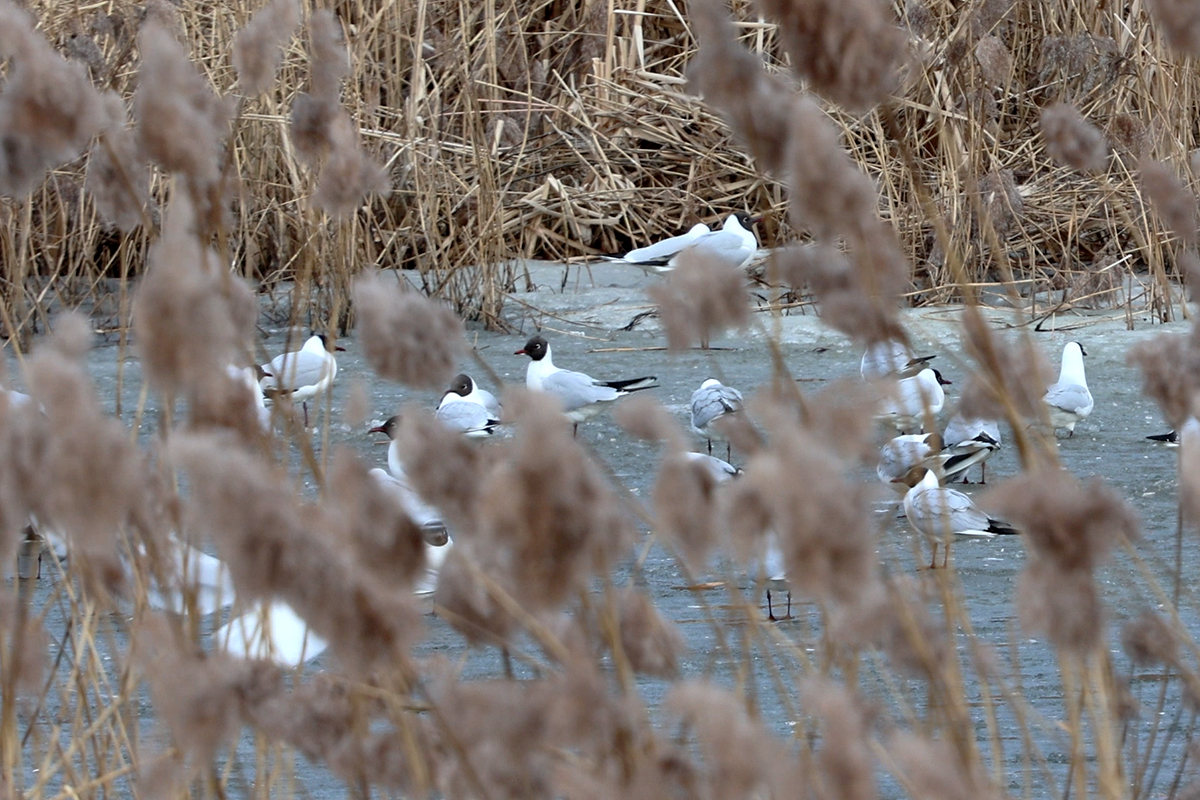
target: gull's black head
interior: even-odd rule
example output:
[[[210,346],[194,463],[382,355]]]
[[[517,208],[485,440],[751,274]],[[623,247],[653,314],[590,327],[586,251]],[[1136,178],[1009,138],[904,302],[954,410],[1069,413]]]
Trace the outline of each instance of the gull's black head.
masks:
[[[387,419],[382,425],[370,429],[368,433],[385,433],[390,440],[395,438],[400,420],[400,415],[395,415]]]
[[[952,382],[948,380],[937,370],[933,369],[934,374],[938,384],[945,386],[952,385]]]
[[[473,388],[473,380],[465,373],[460,373],[453,378],[448,390],[463,397],[469,396]]]
[[[326,334],[313,334],[320,338],[327,352],[343,351],[346,349],[336,345],[332,337],[331,337]]]
[[[737,219],[739,223],[744,229],[749,230],[758,222],[761,220],[761,217],[754,217],[744,212],[735,212],[733,216]]]
[[[549,346],[547,341],[539,335],[535,335],[529,339],[523,348],[515,352],[515,354],[522,355],[528,355],[533,361],[539,361],[546,356],[549,351]]]

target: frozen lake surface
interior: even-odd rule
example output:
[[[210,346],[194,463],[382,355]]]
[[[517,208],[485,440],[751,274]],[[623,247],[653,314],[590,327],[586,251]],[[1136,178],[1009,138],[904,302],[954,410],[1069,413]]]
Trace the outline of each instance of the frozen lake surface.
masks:
[[[565,291],[559,292],[563,268],[540,267],[531,274],[544,290],[516,294],[507,309],[516,333],[469,332],[478,354],[505,384],[523,384],[527,358],[512,354],[536,331],[551,341],[556,365],[608,379],[657,374],[661,388],[652,392],[685,423],[688,398],[706,377],[717,377],[749,394],[771,377],[762,328],[777,336],[787,364],[804,392],[819,390],[832,379],[858,376],[860,351],[839,334],[822,326],[812,310],[779,318],[756,314],[754,330],[714,339],[711,350],[669,354],[654,320],[644,318],[630,331],[618,330],[652,307],[640,290],[649,280],[633,268],[570,269]],[[1154,404],[1140,394],[1141,376],[1124,361],[1130,345],[1165,330],[1185,331],[1187,323],[1155,325],[1143,314],[1134,314],[1134,331],[1120,312],[1063,315],[1043,322],[1033,335],[1056,369],[1063,344],[1082,341],[1096,410],[1059,444],[1062,462],[1080,478],[1098,474],[1122,492],[1140,515],[1144,535],[1136,553],[1168,588],[1173,569],[1176,534],[1176,452],[1145,441],[1145,435],[1166,431]],[[1050,647],[1019,630],[1013,593],[1025,553],[1019,538],[1004,537],[990,541],[961,540],[954,545],[954,559],[975,634],[994,645],[1005,674],[1026,698],[1032,734],[1060,789],[1070,743],[1056,721],[1064,717],[1057,661]],[[721,587],[698,593],[686,587],[676,563],[653,543],[639,569],[633,552],[615,578],[645,586],[666,618],[676,621],[688,642],[684,676],[709,676],[729,685],[751,683],[767,723],[782,735],[790,735],[794,721],[786,709],[796,696],[791,677],[782,684],[791,697],[785,704],[768,665],[791,657],[778,645],[753,649],[753,674],[745,674],[742,652],[723,647],[707,617],[710,612],[730,631],[744,625]],[[332,404],[341,409],[356,383],[364,384],[371,402],[370,423],[350,429],[335,410],[328,441],[356,448],[371,465],[385,466],[386,450],[367,430],[411,401],[432,408],[438,398],[376,379],[364,362],[354,333],[344,339]],[[638,498],[650,497],[659,453],[656,445],[631,439],[607,413],[579,427],[579,436]],[[905,318],[917,351],[937,354],[936,366],[951,382],[944,423],[967,376],[956,322],[958,308],[911,310]],[[1120,553],[1100,573],[1116,649],[1120,623],[1159,603],[1128,554]],[[504,671],[495,649],[470,650],[449,626],[432,614],[417,655],[442,654],[461,664],[464,677],[499,677]],[[879,550],[886,569],[928,579],[921,565],[929,552],[903,519],[890,512]],[[1009,703],[1001,703],[999,720],[1009,792],[1045,794],[1045,777],[1035,770],[1027,787],[1021,729]],[[777,632],[805,650],[819,641],[819,613],[797,601],[793,619],[777,624]],[[93,377],[105,403],[117,395],[117,347],[112,342],[98,346],[89,357]],[[1195,533],[1183,537],[1184,586],[1180,613],[1194,631],[1197,620],[1194,579],[1200,560]],[[306,797],[345,797],[345,787],[327,772],[297,759],[297,779]],[[140,368],[129,350],[120,393],[123,419],[131,423],[141,388]],[[896,693],[871,676],[869,665],[863,673],[864,692],[891,714],[898,708]],[[1017,473],[1017,454],[1007,445],[987,464],[990,485]],[[1147,725],[1156,705],[1157,682],[1144,691],[1136,680],[1131,688],[1142,707],[1137,725]],[[657,706],[668,683],[643,679],[639,688],[651,709]],[[981,743],[988,737],[978,685],[968,685]],[[245,734],[236,759],[251,770],[255,759],[253,738]],[[922,707],[924,691],[914,682],[899,688],[906,701]],[[473,361],[461,365],[486,389],[500,391]],[[35,604],[49,598],[56,580],[48,574],[37,582]],[[60,608],[48,615],[50,635],[61,638],[65,622]],[[281,352],[284,335],[276,329],[263,344],[268,355]],[[139,436],[150,438],[157,413],[152,398]],[[1014,322],[1013,312],[996,308],[988,313],[998,326]],[[1128,675],[1129,659],[1114,649],[1116,669]],[[1163,713],[1173,718],[1179,697],[1170,697]],[[882,793],[897,796],[898,787],[884,779]],[[160,735],[148,725],[143,733],[153,742]],[[744,590],[753,588],[745,576],[738,576]],[[1159,777],[1161,791],[1174,776]],[[1178,736],[1171,752],[1183,752]],[[324,430],[312,436],[319,448]],[[215,614],[210,631],[224,620]],[[147,721],[153,709],[143,703]]]

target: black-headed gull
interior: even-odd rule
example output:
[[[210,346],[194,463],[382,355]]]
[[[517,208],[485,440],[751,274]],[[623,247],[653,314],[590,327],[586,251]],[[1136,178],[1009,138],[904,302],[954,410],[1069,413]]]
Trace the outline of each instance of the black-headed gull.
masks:
[[[935,567],[937,547],[940,542],[947,541],[947,550],[943,565],[948,561],[948,541],[956,535],[992,538],[998,535],[1010,535],[1019,533],[1011,525],[990,517],[977,507],[969,496],[956,490],[942,487],[934,470],[929,470],[906,494],[904,500],[905,512],[911,526],[934,544],[930,568]]]
[[[905,493],[921,475],[913,474],[918,470],[931,468],[940,461],[939,457],[942,449],[942,437],[935,433],[926,434],[908,434],[895,437],[887,442],[880,450],[877,474],[881,482],[887,484],[901,494]]]
[[[632,392],[657,387],[656,376],[648,376],[632,379],[609,381],[600,381],[586,374],[558,368],[553,364],[551,347],[543,337],[535,335],[515,354],[529,356],[531,361],[527,369],[526,384],[530,390],[544,392],[557,399],[566,415],[573,423],[577,433],[578,424],[598,414],[614,401]]]
[[[463,400],[476,403],[483,406],[492,419],[502,420],[502,407],[500,402],[491,392],[478,386],[471,376],[465,373],[460,373],[453,378],[448,390],[460,396]]]
[[[715,378],[709,378],[692,394],[690,402],[690,424],[693,431],[708,442],[708,451],[711,456],[713,440],[725,440],[727,444],[727,459],[730,455],[726,436],[713,423],[727,415],[739,412],[743,409],[743,396],[737,389],[725,385]]]
[[[1087,353],[1078,342],[1069,342],[1064,347],[1059,377],[1057,382],[1049,387],[1043,399],[1048,407],[1051,426],[1056,429],[1065,427],[1068,431],[1068,437],[1072,436],[1075,425],[1090,414],[1094,407],[1094,400],[1087,385],[1083,358]]]
[[[941,465],[944,481],[961,475],[966,483],[966,474],[970,468],[977,464],[981,466],[981,484],[986,482],[986,460],[999,450],[1002,442],[999,424],[994,421],[975,419],[968,419],[956,413],[947,424],[942,436],[945,447],[943,452],[946,457]]]
[[[728,216],[720,230],[710,230],[704,225],[693,226],[687,233],[630,251],[622,257],[613,260],[624,261],[654,272],[669,272],[676,267],[679,254],[685,251],[696,253],[736,268],[744,267],[753,257],[758,249],[758,242],[752,227],[759,220],[741,212],[737,212]]]
[[[491,436],[500,422],[498,417],[493,418],[481,400],[478,402],[473,399],[467,399],[452,387],[444,394],[436,411],[435,415],[438,420],[452,430],[459,432],[468,438],[481,438]]]
[[[915,426],[923,428],[927,417],[933,417],[943,408],[945,397],[942,386],[952,384],[935,369],[925,368],[915,376],[898,380],[882,405],[878,417],[894,425],[898,430],[903,431]]]
[[[875,343],[866,348],[860,362],[860,372],[863,379],[902,378],[912,377],[926,367],[929,361],[937,356],[932,355],[916,357],[908,346],[899,341],[889,340]]]
[[[305,426],[308,426],[307,400],[322,395],[332,385],[337,373],[337,365],[334,351],[345,349],[334,345],[333,340],[321,333],[310,337],[299,350],[287,352],[275,357],[269,364],[262,365],[264,376],[259,384],[268,397],[287,395],[294,402],[301,402],[304,411]]]

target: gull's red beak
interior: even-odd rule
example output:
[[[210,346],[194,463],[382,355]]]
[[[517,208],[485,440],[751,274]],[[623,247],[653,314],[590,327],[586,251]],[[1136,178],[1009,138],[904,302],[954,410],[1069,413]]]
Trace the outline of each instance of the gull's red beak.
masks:
[[[527,355],[527,351],[523,348],[514,352],[515,355]]]
[[[387,433],[386,429],[384,425],[380,425],[369,429],[368,433]]]
[[[338,351],[345,352],[345,348],[344,347],[335,345],[335,351]]]

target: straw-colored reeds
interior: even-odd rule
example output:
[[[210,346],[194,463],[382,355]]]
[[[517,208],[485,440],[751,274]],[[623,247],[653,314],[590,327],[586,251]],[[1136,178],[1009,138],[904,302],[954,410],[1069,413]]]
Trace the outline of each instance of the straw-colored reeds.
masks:
[[[348,5],[333,7],[352,56],[341,98],[367,147],[385,166],[392,192],[371,197],[338,222],[314,208],[315,174],[286,137],[293,103],[308,77],[303,39],[289,38],[280,76],[267,93],[242,101],[227,154],[228,255],[239,273],[270,285],[295,278],[318,288],[314,322],[344,308],[349,276],[366,267],[418,269],[422,287],[492,324],[517,275],[516,257],[562,258],[615,250],[744,208],[767,216],[759,231],[765,245],[776,246],[804,235],[788,225],[783,187],[755,168],[683,78],[696,44],[684,8],[667,2],[511,3],[423,0],[414,4]],[[1024,292],[1058,290],[1054,298],[1091,304],[1111,301],[1124,276],[1137,275],[1163,318],[1171,314],[1163,282],[1175,274],[1175,248],[1147,213],[1137,182],[1137,161],[1145,155],[1185,167],[1198,79],[1181,58],[1167,52],[1140,3],[1114,14],[1062,4],[1030,6],[992,1],[976,4],[908,3],[899,15],[908,43],[894,96],[867,114],[831,108],[851,155],[879,184],[881,214],[894,224],[913,264],[909,287],[915,303],[953,299],[955,279],[974,284],[1016,279]],[[87,158],[59,168],[25,200],[0,202],[5,291],[18,329],[39,325],[47,297],[96,294],[103,278],[135,277],[144,269],[148,230],[118,233],[100,218],[82,184]],[[129,99],[134,89],[140,4],[118,2],[101,7],[42,2],[32,4],[43,32],[63,52],[85,66],[96,84]],[[241,92],[231,61],[232,40],[255,8],[237,4],[157,5],[219,96]],[[1070,101],[1104,134],[1115,156],[1088,177],[1060,167],[1048,155],[1038,127],[1040,109],[1056,101]],[[739,37],[783,71],[774,26],[761,20],[752,4],[736,3]]]

